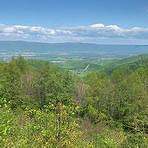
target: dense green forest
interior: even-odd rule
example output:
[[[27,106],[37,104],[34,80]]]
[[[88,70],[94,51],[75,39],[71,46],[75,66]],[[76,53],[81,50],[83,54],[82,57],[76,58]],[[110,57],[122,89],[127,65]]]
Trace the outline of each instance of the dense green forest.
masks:
[[[45,147],[50,148],[144,148],[148,147],[148,56],[144,55],[143,56],[133,57],[121,60],[107,65],[100,70],[90,71],[82,76],[78,74],[68,71],[48,62],[35,60],[27,60],[22,57],[15,58],[8,62],[1,62],[0,65],[0,147],[4,147],[29,148],[29,147],[40,148]]]

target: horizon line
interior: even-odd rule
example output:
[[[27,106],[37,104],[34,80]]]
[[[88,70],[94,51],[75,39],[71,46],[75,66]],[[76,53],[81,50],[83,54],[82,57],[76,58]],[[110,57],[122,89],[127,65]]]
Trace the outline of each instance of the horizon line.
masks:
[[[92,45],[90,44],[95,45],[110,45],[125,46],[148,46],[148,44],[115,44],[107,43],[105,44],[101,43],[103,44],[99,43],[85,42],[48,42],[34,41],[20,40],[0,40],[0,42],[20,42],[33,43],[48,44],[71,44],[69,43],[74,44],[88,44]]]

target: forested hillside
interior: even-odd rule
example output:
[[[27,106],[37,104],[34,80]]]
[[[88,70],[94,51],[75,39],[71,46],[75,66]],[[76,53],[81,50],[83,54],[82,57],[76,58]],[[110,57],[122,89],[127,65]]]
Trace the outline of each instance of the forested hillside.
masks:
[[[112,72],[116,70],[114,69],[122,69],[123,71],[128,70],[126,71],[130,70],[128,71],[133,71],[139,68],[140,67],[144,67],[142,68],[146,67],[144,68],[148,67],[148,54],[144,54],[142,55],[134,56],[126,58],[120,59],[122,60],[118,60],[111,62],[110,62],[104,65],[104,67],[103,67],[107,73],[112,73]]]
[[[80,77],[79,75],[63,69],[55,65],[45,61],[32,60],[28,60],[21,57],[15,58],[8,62],[1,62],[0,65],[0,147],[31,147],[36,148],[40,147],[63,148],[94,148],[144,148],[148,147],[148,64],[148,56],[141,56],[138,60],[134,57],[129,60],[127,59],[116,62],[110,66],[108,65],[100,70],[87,73]]]

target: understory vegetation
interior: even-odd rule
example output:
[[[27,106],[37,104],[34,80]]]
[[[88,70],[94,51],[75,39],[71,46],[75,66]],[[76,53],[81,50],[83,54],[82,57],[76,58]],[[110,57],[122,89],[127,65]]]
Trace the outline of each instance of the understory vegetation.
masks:
[[[50,63],[34,60],[25,60],[22,56],[7,62],[0,63],[0,147],[19,147],[26,148],[30,147],[39,148],[45,147],[50,148],[144,148],[148,147],[148,58],[140,59],[140,64],[136,62],[124,64],[108,70],[90,72],[81,77],[74,73],[62,69]]]

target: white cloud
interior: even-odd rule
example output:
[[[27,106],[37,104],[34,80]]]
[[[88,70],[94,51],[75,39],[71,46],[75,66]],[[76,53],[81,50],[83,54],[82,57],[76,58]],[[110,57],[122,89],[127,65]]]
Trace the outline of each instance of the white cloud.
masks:
[[[90,27],[95,28],[104,28],[106,26],[103,24],[93,24],[91,25],[90,26]]]
[[[57,42],[60,41],[81,41],[86,42],[84,41],[96,42],[103,39],[109,40],[113,40],[114,38],[114,41],[121,39],[122,40],[142,40],[147,40],[148,36],[148,28],[138,27],[126,28],[122,28],[116,25],[107,25],[101,24],[97,23],[99,24],[93,24],[85,26],[68,27],[60,28],[62,27],[52,28],[37,26],[32,26],[14,25],[10,25],[0,24],[0,39],[8,39],[6,40],[12,39],[21,40],[21,39],[37,41],[53,41],[53,40]]]

